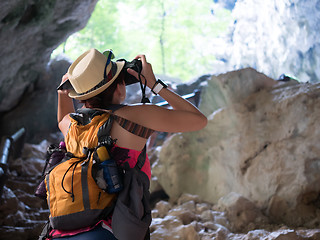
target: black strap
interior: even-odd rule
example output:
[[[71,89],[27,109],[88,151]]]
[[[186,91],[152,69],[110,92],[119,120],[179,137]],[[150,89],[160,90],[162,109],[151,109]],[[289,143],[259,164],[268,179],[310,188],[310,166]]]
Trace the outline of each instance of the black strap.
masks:
[[[99,109],[100,110],[88,108],[79,108],[81,109],[77,109],[75,113],[69,113],[70,117],[77,121],[78,124],[82,125],[86,125],[90,123],[94,117],[100,115],[104,114],[104,112]]]
[[[142,103],[150,103],[150,101],[146,96],[145,92],[146,90],[147,82],[146,78],[142,75],[140,71],[138,74],[140,86],[142,94],[141,104]],[[141,75],[144,77],[145,81],[144,87],[141,79]]]
[[[110,134],[114,119],[114,112],[119,109],[125,106],[126,105],[116,104],[111,104],[113,105],[109,105],[107,110],[111,110],[112,111],[108,119],[99,129],[97,134],[98,138],[98,142],[100,143],[104,142],[108,145],[110,146],[113,142],[109,142],[112,141]],[[104,141],[108,141],[106,142]]]
[[[146,158],[146,145],[145,145],[141,153],[139,154],[136,165],[135,164],[135,168],[138,168],[140,171],[143,166],[144,166]]]
[[[71,198],[72,198],[72,202],[74,202],[74,192],[73,188],[74,178],[74,173],[77,166],[82,160],[78,160],[80,161],[73,162],[69,167],[64,174],[61,182],[61,186],[64,191],[69,194],[70,194]],[[64,186],[64,182],[66,175],[72,167],[74,167],[72,172],[71,185],[71,192],[67,191]]]
[[[114,121],[113,115],[110,115],[108,119],[99,129],[97,135],[98,139],[98,143],[103,143],[107,145],[111,145],[114,141],[111,138],[110,133],[113,123],[113,119]]]

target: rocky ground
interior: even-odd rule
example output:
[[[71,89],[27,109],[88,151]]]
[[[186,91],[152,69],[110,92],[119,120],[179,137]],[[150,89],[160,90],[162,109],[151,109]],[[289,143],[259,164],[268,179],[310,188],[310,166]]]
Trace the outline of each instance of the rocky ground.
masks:
[[[237,199],[233,203],[228,206],[220,204],[214,205],[204,202],[197,196],[189,194],[183,194],[174,204],[167,201],[161,201],[157,202],[152,212],[153,220],[151,226],[151,239],[155,240],[160,239],[168,240],[175,239],[198,240],[206,240],[210,239],[223,240],[231,239],[240,240],[255,240],[260,239],[271,240],[305,240],[313,240],[320,239],[320,229],[291,228],[283,225],[273,225],[262,215],[254,211],[254,205],[247,200],[235,195],[229,196],[230,199]],[[0,239],[13,239],[17,240],[22,239],[26,240],[31,239],[36,239],[49,214],[45,201],[34,196],[34,191],[39,181],[44,161],[45,150],[49,143],[48,141],[43,141],[39,145],[25,144],[24,150],[21,157],[10,162],[10,167],[9,176],[4,189],[0,207]]]
[[[282,225],[278,225],[264,222],[253,222],[243,227],[243,231],[231,231],[235,226],[241,224],[243,219],[244,223],[251,216],[245,214],[241,217],[237,218],[238,222],[234,222],[228,217],[228,213],[221,211],[218,206],[201,201],[198,196],[187,194],[183,194],[175,205],[165,201],[158,202],[152,212],[153,218],[151,226],[151,239],[158,240],[171,240],[175,239],[194,240],[207,240],[211,239],[222,240],[226,240],[230,239],[235,240],[293,240],[320,239],[320,229],[307,229],[299,228],[295,229]],[[234,210],[237,212],[244,206],[240,203]]]

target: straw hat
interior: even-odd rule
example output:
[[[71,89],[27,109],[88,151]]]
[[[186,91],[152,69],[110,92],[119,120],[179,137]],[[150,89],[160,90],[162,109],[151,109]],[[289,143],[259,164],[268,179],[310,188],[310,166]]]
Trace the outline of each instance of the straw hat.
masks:
[[[104,55],[95,49],[90,49],[77,58],[68,69],[69,80],[73,88],[69,93],[69,97],[81,100],[85,100],[95,96],[102,92],[110,86],[114,81],[117,77],[123,68],[125,61],[114,62],[109,60],[111,59]]]

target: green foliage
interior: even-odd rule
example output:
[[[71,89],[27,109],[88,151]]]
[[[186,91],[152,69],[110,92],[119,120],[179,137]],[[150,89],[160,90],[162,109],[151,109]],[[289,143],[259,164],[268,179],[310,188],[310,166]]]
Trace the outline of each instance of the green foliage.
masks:
[[[193,0],[174,0],[100,0],[97,5],[85,29],[73,35],[54,52],[56,54],[64,50],[73,60],[88,48],[96,48],[101,51],[112,48],[117,58],[124,58],[130,60],[134,58],[137,54],[146,54],[147,60],[152,63],[155,73],[162,74],[182,79],[182,81],[187,81],[198,76],[212,71],[211,67],[215,60],[215,56],[212,54],[213,50],[212,43],[216,37],[226,32],[228,25],[232,20],[230,11],[216,7],[211,0],[205,0],[201,1]],[[214,16],[211,12],[214,7]]]

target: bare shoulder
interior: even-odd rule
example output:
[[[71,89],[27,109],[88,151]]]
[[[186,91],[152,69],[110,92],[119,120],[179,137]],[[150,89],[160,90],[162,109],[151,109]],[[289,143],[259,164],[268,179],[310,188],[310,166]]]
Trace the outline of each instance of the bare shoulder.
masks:
[[[166,109],[155,105],[149,104],[137,104],[133,105],[128,105],[116,111],[115,114],[126,119],[136,123],[152,129],[157,130],[156,126],[152,123],[155,123],[155,119],[160,117],[159,116],[161,115],[165,115],[165,112],[169,110]]]
[[[122,108],[115,112],[115,114],[126,119],[156,131],[167,132],[179,132],[194,131],[198,130],[202,128],[206,125],[207,120],[205,116],[200,113],[190,111],[182,110],[177,110],[169,109],[155,105],[149,104],[140,104],[134,105],[126,106]]]
[[[134,104],[132,105],[126,105],[126,106],[121,108],[115,112],[118,116],[125,118],[132,121],[136,119],[136,120],[142,117],[140,116],[154,113],[160,111],[165,111],[166,109],[160,107],[155,105],[149,104]]]

